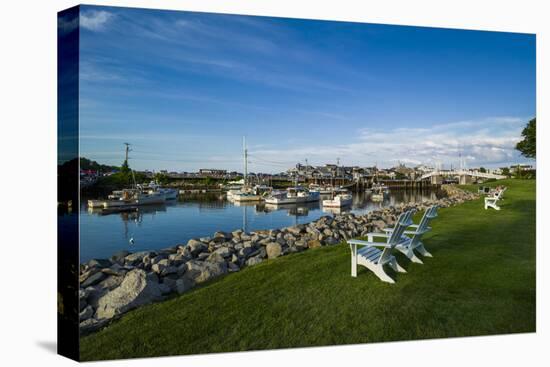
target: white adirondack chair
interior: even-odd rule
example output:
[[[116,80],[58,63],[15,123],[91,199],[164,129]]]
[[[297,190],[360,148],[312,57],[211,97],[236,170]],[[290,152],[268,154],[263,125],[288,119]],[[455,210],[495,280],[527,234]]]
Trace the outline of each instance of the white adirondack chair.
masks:
[[[403,235],[404,230],[413,223],[410,218],[412,217],[412,211],[407,211],[399,216],[393,232],[389,234],[385,233],[367,233],[368,241],[358,240],[351,239],[347,241],[351,249],[351,273],[352,277],[357,277],[357,266],[362,265],[370,270],[384,282],[396,283],[384,270],[384,265],[390,265],[396,272],[407,272],[397,263],[396,259],[392,254],[393,249],[399,244],[406,242],[410,242],[409,238]],[[373,237],[386,237],[386,242],[374,242]],[[359,251],[358,246],[363,246]],[[376,248],[382,246],[382,250]]]
[[[395,248],[407,256],[412,261],[416,263],[423,264],[422,260],[416,256],[414,250],[418,251],[422,255],[426,257],[434,257],[425,248],[421,241],[422,235],[432,229],[428,225],[431,220],[437,217],[437,211],[438,207],[437,205],[433,205],[426,210],[419,224],[413,224],[409,227],[415,229],[403,231],[405,236],[411,236],[410,241],[397,244]],[[392,232],[394,228],[387,228],[383,230],[387,232]]]
[[[505,188],[501,189],[496,191],[496,192],[489,196],[485,197],[484,203],[485,201],[484,207],[486,211],[488,208],[492,208],[496,210],[502,209],[498,206],[497,202],[502,199],[504,192],[507,189]]]

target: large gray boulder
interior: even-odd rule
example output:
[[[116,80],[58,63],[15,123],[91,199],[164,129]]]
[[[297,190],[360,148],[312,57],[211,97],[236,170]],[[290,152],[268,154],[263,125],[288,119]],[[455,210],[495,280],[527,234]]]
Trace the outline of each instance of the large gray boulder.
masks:
[[[225,258],[230,257],[232,253],[231,249],[225,246],[222,246],[214,251],[214,253],[218,254]]]
[[[150,256],[151,253],[148,251],[142,251],[140,252],[132,253],[128,255],[123,259],[125,259],[125,263],[131,265],[136,265],[142,261],[145,256]]]
[[[128,269],[127,269],[123,267],[119,264],[118,263],[114,263],[113,265],[108,268],[105,268],[101,270],[104,273],[108,275],[121,276],[125,275]]]
[[[129,255],[131,253],[128,251],[125,250],[117,252],[111,256],[110,261],[114,263],[118,263],[122,264],[124,261],[125,257]]]
[[[228,240],[232,239],[233,236],[232,233],[222,232],[224,231],[219,231],[214,234],[214,238],[222,238],[224,240]]]
[[[313,248],[317,248],[322,246],[321,242],[319,240],[313,239],[315,240],[309,240],[307,244],[310,249]]]
[[[108,276],[102,272],[97,272],[83,280],[80,285],[83,288],[85,288],[93,285],[98,283]]]
[[[80,312],[79,317],[80,321],[83,321],[88,319],[92,317],[94,313],[92,306],[88,305]]]
[[[157,282],[150,280],[145,271],[139,269],[135,269],[127,273],[120,286],[102,296],[99,300],[96,313],[97,319],[109,319],[126,312],[134,308],[160,300],[162,296]]]
[[[244,257],[246,258],[250,256],[255,256],[252,254],[256,252],[259,253],[259,250],[257,250],[253,247],[245,247],[239,250],[239,256]]]
[[[263,259],[260,254],[256,256],[252,257],[247,260],[246,263],[247,266],[253,266],[262,262],[263,260]]]
[[[195,281],[188,276],[186,275],[176,281],[176,290],[178,294],[181,294],[185,292],[194,287],[195,283]]]
[[[325,243],[328,245],[335,245],[340,243],[340,241],[339,241],[333,237],[329,237],[325,239]]]
[[[191,261],[187,263],[186,262],[187,270],[184,276],[192,280],[196,283],[202,283],[224,274],[228,271],[226,262],[214,262],[206,261],[202,262],[196,261]]]
[[[225,261],[224,257],[217,252],[213,252],[208,256],[207,261],[210,262],[217,263],[221,263],[225,262]]]
[[[200,241],[193,239],[192,239],[188,241],[187,245],[189,249],[189,252],[194,256],[196,256],[205,251],[208,249],[208,246],[204,243]]]
[[[90,268],[92,267],[96,267],[103,268],[110,267],[112,264],[110,260],[104,259],[92,259],[87,263]]]
[[[294,226],[285,228],[286,231],[292,234],[297,236],[298,235],[301,233],[305,232],[305,229],[303,225],[296,225],[298,226]]]
[[[86,297],[86,302],[96,308],[99,300],[108,290],[99,286],[100,285],[95,285],[97,286],[91,286],[85,289]]]
[[[101,281],[98,285],[101,289],[111,290],[119,286],[122,282],[124,278],[123,276],[110,276],[105,279]]]
[[[275,258],[281,256],[282,250],[282,248],[280,244],[276,242],[272,242],[268,244],[267,244],[266,248],[267,256],[269,259]]]
[[[382,220],[374,220],[372,223],[374,227],[380,231],[382,231],[387,225],[385,224],[387,223]]]

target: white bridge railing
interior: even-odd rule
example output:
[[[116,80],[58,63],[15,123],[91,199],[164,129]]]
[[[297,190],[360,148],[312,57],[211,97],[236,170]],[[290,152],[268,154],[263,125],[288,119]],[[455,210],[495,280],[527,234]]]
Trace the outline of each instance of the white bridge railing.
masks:
[[[423,180],[429,178],[433,176],[470,176],[479,178],[494,179],[498,180],[507,178],[507,176],[490,173],[477,171],[461,170],[436,170],[425,174],[420,177],[419,180]]]

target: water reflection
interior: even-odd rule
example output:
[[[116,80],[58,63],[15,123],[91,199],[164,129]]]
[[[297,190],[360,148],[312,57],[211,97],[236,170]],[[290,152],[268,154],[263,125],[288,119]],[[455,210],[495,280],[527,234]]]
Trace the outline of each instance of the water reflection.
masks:
[[[438,193],[431,191],[393,191],[380,202],[372,201],[369,193],[354,193],[352,206],[345,208],[324,208],[320,202],[279,206],[262,203],[234,203],[227,201],[224,195],[216,194],[185,196],[166,205],[142,206],[131,212],[103,215],[97,210],[88,209],[85,204],[88,200],[82,200],[80,234],[81,232],[81,261],[99,257],[108,257],[120,250],[136,251],[158,249],[186,242],[191,238],[208,236],[219,230],[228,231],[239,229],[249,232],[254,230],[278,228],[309,222],[325,215],[334,215],[350,212],[357,214],[363,214],[379,208],[406,202],[417,202],[437,198]],[[129,243],[132,238],[133,244]]]

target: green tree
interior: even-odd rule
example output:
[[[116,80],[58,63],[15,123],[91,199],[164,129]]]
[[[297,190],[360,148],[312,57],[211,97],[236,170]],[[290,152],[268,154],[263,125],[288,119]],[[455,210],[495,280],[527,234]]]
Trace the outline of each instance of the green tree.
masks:
[[[158,184],[163,185],[168,183],[169,181],[169,177],[165,174],[161,173],[157,173],[154,175],[154,179]]]
[[[502,167],[501,169],[501,173],[506,176],[510,176],[510,168],[508,167]]]
[[[479,172],[484,173],[488,172],[487,171],[484,167],[480,167],[479,170]]]
[[[523,129],[522,134],[523,140],[517,143],[516,149],[520,151],[522,155],[528,158],[536,158],[536,118],[529,121],[525,128]]]

